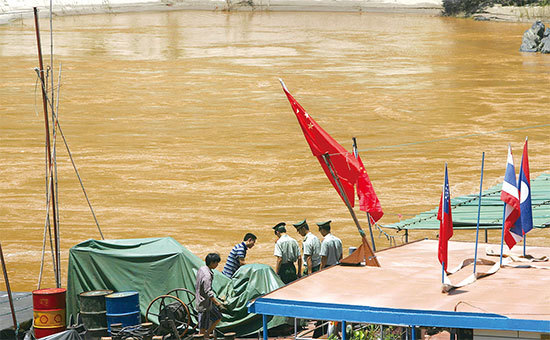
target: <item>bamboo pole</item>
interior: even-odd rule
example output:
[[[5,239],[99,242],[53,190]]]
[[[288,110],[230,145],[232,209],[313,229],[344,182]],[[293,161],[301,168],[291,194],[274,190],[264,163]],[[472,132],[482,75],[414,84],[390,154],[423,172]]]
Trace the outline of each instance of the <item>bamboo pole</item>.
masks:
[[[43,61],[38,15],[38,11],[37,7],[33,7],[38,54],[41,81],[42,85],[42,95],[45,126],[48,167],[48,175],[52,179],[50,183],[50,189],[52,193],[51,199],[52,205],[52,217],[54,226],[55,254],[55,264],[54,269],[57,289],[60,287],[59,253],[58,244],[58,230],[56,208],[54,190],[53,174],[52,169],[52,158],[50,140],[50,134],[48,113],[47,94],[45,85],[45,81]]]

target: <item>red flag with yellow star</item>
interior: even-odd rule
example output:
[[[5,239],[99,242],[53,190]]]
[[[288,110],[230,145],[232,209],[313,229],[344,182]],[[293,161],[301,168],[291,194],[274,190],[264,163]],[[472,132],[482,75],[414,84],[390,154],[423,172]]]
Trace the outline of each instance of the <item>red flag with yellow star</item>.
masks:
[[[360,210],[364,211],[369,213],[373,221],[373,222],[377,222],[384,214],[380,203],[366,170],[361,159],[357,153],[357,159],[359,164],[360,174],[357,181],[357,192],[360,206]]]
[[[323,129],[314,120],[291,95],[284,84],[281,79],[281,84],[286,95],[297,118],[301,128],[314,156],[316,156],[331,183],[343,200],[344,200],[322,156],[327,153],[330,155],[330,160],[333,166],[333,170],[339,179],[345,193],[348,201],[353,208],[354,204],[354,186],[357,181],[359,173],[359,165],[355,157],[337,142]]]

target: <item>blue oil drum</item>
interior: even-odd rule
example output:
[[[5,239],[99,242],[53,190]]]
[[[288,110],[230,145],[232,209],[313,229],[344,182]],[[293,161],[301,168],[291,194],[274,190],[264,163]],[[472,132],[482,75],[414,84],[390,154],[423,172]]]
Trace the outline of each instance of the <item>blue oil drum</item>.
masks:
[[[126,291],[124,292],[119,292],[110,294],[105,296],[107,321],[109,332],[111,331],[111,324],[121,323],[122,327],[139,325],[141,321],[140,314],[139,293],[135,291]]]

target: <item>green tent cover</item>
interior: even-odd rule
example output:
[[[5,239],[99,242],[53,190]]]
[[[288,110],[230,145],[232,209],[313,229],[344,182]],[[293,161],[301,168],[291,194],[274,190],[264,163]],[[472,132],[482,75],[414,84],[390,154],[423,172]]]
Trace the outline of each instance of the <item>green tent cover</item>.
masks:
[[[72,247],[69,254],[67,293],[67,315],[76,315],[79,311],[78,294],[88,291],[108,289],[116,292],[129,291],[137,291],[139,295],[141,313],[144,317],[151,300],[176,288],[186,288],[194,293],[197,270],[204,265],[203,261],[171,237],[159,238],[109,240],[89,240]],[[248,264],[240,268],[231,279],[214,269],[213,289],[218,296],[225,297],[229,311],[224,312],[222,321],[217,328],[224,332],[233,331],[239,336],[252,334],[262,328],[261,316],[248,313],[247,304],[250,300],[270,292],[284,285],[271,267],[263,264]],[[274,317],[267,323],[270,329],[286,323],[286,318]]]
[[[543,173],[531,182],[531,194],[533,219],[534,227],[543,228],[550,226],[550,173]],[[502,228],[503,209],[503,203],[500,199],[502,183],[482,192],[480,219],[480,229],[498,229]],[[476,229],[479,200],[479,194],[472,194],[451,199],[453,226],[454,229]],[[381,226],[387,228],[391,228],[399,230],[405,229],[412,230],[416,229],[423,230],[439,229],[439,221],[437,218],[438,207],[429,211],[421,213],[413,218],[396,223]]]

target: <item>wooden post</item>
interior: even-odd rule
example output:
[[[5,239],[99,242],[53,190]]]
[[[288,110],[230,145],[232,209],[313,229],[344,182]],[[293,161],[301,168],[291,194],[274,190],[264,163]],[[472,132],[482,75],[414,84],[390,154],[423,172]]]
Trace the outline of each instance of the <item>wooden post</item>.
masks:
[[[374,266],[381,267],[377,259],[368,243],[366,239],[365,234],[360,225],[356,215],[347,198],[345,191],[344,191],[338,178],[334,172],[330,157],[328,153],[322,155],[322,156],[331,174],[350,213],[361,236],[362,240],[362,244],[354,253],[340,262],[347,263],[360,263],[365,259],[366,264],[370,266]]]
[[[46,138],[46,144],[48,165],[47,178],[50,177],[50,184],[52,208],[52,217],[54,226],[55,260],[54,270],[57,288],[60,288],[61,279],[60,278],[60,262],[58,244],[59,246],[58,237],[58,229],[56,211],[55,196],[52,166],[52,159],[48,113],[48,109],[46,87],[44,72],[43,60],[38,17],[38,11],[37,7],[33,7],[34,13],[35,29],[36,33],[40,73],[42,93]]]

